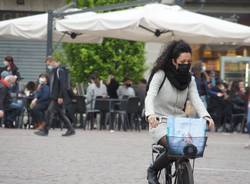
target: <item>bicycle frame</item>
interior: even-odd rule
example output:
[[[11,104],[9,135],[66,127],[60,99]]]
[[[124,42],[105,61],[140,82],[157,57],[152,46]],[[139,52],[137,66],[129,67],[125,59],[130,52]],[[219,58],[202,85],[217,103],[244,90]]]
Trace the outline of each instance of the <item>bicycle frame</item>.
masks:
[[[202,157],[203,155],[204,150],[198,154],[197,149],[197,147],[192,144],[192,142],[186,145],[183,149],[184,153],[184,155],[177,154],[176,156],[172,154],[171,156],[171,150],[166,150],[169,148],[166,148],[160,145],[153,144],[152,149],[152,161],[154,162],[155,160],[161,153],[166,152],[168,153],[170,164],[166,165],[166,166],[163,171],[165,172],[164,175],[165,181],[161,184],[172,184],[173,178],[174,180],[174,184],[194,184],[193,173],[194,168],[195,158]],[[167,116],[163,116],[159,117],[156,118],[159,122],[159,124],[164,123],[166,123],[168,118]],[[205,147],[207,139],[207,137],[200,137],[205,139],[204,147]],[[158,180],[161,175],[162,175],[161,170],[158,175]],[[193,166],[191,166],[190,162],[191,158],[193,161]],[[173,171],[173,165],[174,164],[175,168]],[[153,155],[156,154],[156,156]]]

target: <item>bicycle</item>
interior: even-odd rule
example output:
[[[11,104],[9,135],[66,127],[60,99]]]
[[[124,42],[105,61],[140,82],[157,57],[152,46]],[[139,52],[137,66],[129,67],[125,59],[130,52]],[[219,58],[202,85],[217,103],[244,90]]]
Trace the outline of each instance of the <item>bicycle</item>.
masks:
[[[169,139],[167,148],[157,144],[153,144],[152,147],[152,162],[154,162],[157,157],[164,152],[168,152],[167,153],[169,160],[169,164],[163,169],[158,173],[158,179],[161,184],[172,184],[173,181],[174,183],[175,184],[194,184],[194,179],[193,175],[195,160],[197,158],[202,157],[204,152],[207,139],[207,138],[206,134],[204,137],[194,137],[191,139],[205,139],[202,143],[201,147],[197,148],[197,145],[195,145],[191,143],[187,143],[185,146],[178,147],[179,150],[183,149],[183,153],[176,153],[177,148],[174,152],[169,146],[174,146],[169,144],[169,142],[172,138],[175,139],[175,138],[183,140],[186,138],[184,137],[166,137]],[[159,119],[159,123],[165,123],[165,121],[169,118],[167,117],[162,117],[160,118]],[[192,159],[193,161],[193,166],[191,166],[190,160]],[[174,141],[177,142],[179,141]]]

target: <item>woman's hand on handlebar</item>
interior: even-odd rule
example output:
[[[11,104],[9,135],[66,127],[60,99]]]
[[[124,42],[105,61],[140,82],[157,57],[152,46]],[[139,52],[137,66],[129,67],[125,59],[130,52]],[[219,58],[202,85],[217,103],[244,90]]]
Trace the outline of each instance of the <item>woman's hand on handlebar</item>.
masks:
[[[208,129],[212,131],[213,131],[215,127],[213,119],[211,117],[205,116],[207,117],[202,117],[207,121],[208,127]]]
[[[157,119],[157,116],[155,115],[149,115],[148,118],[149,127],[152,128],[156,128],[158,126],[159,122]]]

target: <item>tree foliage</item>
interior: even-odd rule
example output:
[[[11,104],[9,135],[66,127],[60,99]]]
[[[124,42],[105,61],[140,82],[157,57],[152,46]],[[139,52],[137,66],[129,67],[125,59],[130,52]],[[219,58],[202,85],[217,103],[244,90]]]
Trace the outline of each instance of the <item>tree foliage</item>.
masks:
[[[118,3],[128,2],[130,0],[77,0],[77,3],[78,7],[89,7],[91,8],[97,6],[108,5]],[[67,4],[68,3],[72,2],[72,0],[67,0]]]
[[[111,39],[105,39],[101,44],[68,44],[70,43],[63,44],[64,54],[56,52],[55,54],[57,58],[58,58],[70,67],[71,75],[74,82],[82,82],[87,81],[90,74],[94,72],[98,73],[102,79],[106,79],[109,74],[115,75],[118,80],[122,80],[124,77],[128,77],[135,81],[135,82],[142,78],[145,70],[144,63],[145,60],[144,55],[144,44],[140,42],[129,41],[125,40]],[[127,0],[78,0],[78,5],[92,7],[98,5],[98,6],[116,3],[124,2]]]

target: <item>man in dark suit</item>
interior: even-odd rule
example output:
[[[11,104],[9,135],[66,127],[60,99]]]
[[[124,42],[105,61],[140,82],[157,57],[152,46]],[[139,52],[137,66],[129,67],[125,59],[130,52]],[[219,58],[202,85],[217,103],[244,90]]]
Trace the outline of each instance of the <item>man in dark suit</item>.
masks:
[[[67,136],[74,135],[75,131],[69,119],[66,114],[65,110],[65,106],[71,101],[71,99],[68,93],[69,88],[68,84],[69,80],[68,75],[68,71],[63,67],[55,59],[51,57],[47,57],[46,59],[46,63],[50,72],[49,87],[50,85],[50,99],[51,99],[47,112],[47,120],[44,128],[39,130],[40,131],[35,132],[36,135],[44,136],[48,135],[49,131],[50,128],[53,120],[56,115],[59,115],[60,118],[64,123],[67,129],[66,133],[65,133],[61,136]]]

